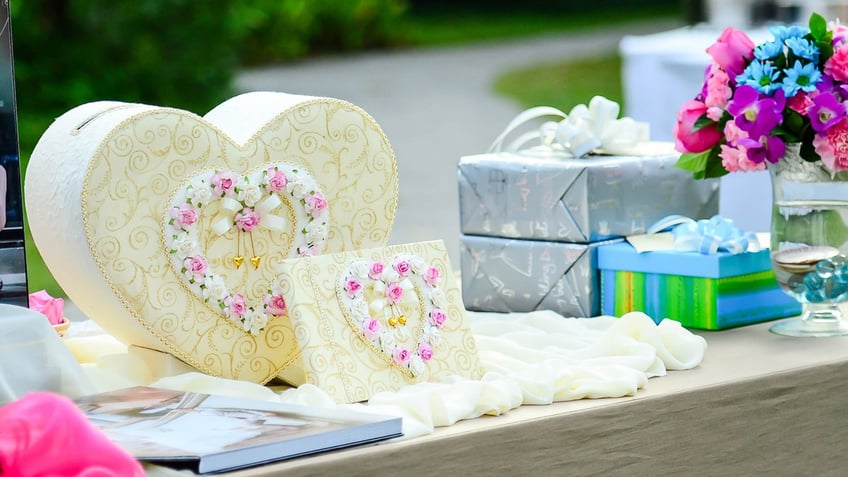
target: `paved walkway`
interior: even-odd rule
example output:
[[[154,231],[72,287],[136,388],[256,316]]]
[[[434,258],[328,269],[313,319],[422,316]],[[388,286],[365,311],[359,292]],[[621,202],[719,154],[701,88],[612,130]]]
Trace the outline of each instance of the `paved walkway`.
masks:
[[[545,35],[529,39],[493,42],[455,47],[370,53],[333,58],[323,58],[280,66],[246,71],[236,79],[239,91],[275,91],[344,99],[362,108],[374,117],[386,133],[395,151],[399,166],[400,200],[395,226],[390,237],[391,244],[438,239],[445,239],[453,266],[459,268],[459,222],[456,165],[461,156],[485,152],[492,141],[521,109],[518,105],[493,93],[492,84],[499,75],[510,70],[542,63],[585,58],[616,51],[624,35],[653,33],[676,27],[678,23],[663,21],[635,23],[601,31],[572,34]]]

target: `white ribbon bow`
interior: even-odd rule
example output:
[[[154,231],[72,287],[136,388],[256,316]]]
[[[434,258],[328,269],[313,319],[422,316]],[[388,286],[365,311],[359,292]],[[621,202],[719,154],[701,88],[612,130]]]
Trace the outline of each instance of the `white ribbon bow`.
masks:
[[[285,225],[285,220],[281,217],[270,213],[283,202],[276,194],[272,194],[261,201],[254,207],[254,211],[259,215],[260,219],[258,226],[266,229],[278,231],[283,229]],[[241,211],[245,207],[242,203],[234,199],[227,197],[221,198],[221,210],[228,213],[225,216],[215,221],[212,225],[212,230],[219,235],[223,235],[235,225],[235,214]]]
[[[649,140],[649,124],[642,122],[638,122],[628,117],[617,119],[620,109],[619,104],[601,96],[594,96],[588,106],[582,104],[575,107],[567,114],[555,108],[546,106],[531,108],[521,113],[512,120],[489,148],[489,152],[515,152],[523,148],[541,148],[549,151],[562,152],[574,157],[583,157],[593,151],[601,151],[612,154],[625,154],[639,143]],[[562,118],[558,123],[552,121],[546,122],[536,131],[524,133],[503,147],[504,139],[517,128],[528,121],[547,116],[553,116]]]

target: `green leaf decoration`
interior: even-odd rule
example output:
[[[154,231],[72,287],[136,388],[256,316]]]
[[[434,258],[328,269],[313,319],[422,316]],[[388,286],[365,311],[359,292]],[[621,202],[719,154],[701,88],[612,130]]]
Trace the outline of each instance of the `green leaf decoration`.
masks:
[[[715,146],[714,148],[700,153],[682,153],[676,164],[678,168],[692,172],[694,179],[702,179],[720,177],[728,173],[718,159],[719,146]]]
[[[809,22],[809,28],[812,35],[817,41],[824,39],[827,33],[827,23],[824,17],[819,14],[814,12],[811,15]]]
[[[706,113],[698,118],[693,125],[692,132],[698,131],[706,127],[717,124],[712,120],[707,117]]]

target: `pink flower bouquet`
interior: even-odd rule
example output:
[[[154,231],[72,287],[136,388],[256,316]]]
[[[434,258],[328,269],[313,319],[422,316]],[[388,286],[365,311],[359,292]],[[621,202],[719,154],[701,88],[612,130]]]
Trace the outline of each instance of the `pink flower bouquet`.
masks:
[[[797,26],[777,26],[770,29],[773,39],[756,46],[744,32],[728,27],[707,51],[713,60],[705,72],[705,80],[699,94],[681,107],[674,130],[677,150],[682,153],[678,166],[693,173],[694,178],[719,177],[729,172],[765,170],[768,163],[775,164],[784,156],[788,144],[799,143],[801,159],[810,162],[820,162],[831,173],[848,170],[848,112],[845,105],[848,100],[848,28],[835,23],[828,24],[822,16],[813,13],[808,28]]]

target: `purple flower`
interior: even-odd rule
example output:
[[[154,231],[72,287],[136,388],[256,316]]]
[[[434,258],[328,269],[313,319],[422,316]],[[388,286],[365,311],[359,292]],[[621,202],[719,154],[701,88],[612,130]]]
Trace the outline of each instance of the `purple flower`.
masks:
[[[759,93],[752,87],[743,84],[736,90],[733,100],[728,106],[728,112],[735,117],[735,123],[741,129],[747,132],[750,137],[755,138],[768,134],[783,121],[781,112],[785,103],[785,93],[779,89],[775,92],[773,97],[765,97],[761,99]]]
[[[825,92],[818,95],[813,99],[813,103],[808,112],[812,128],[819,133],[827,130],[842,119],[846,113],[846,109],[845,105],[841,103],[833,93],[829,92]]]
[[[775,136],[763,135],[757,140],[750,138],[740,138],[737,144],[746,148],[748,159],[754,163],[759,164],[767,160],[771,163],[777,163],[780,158],[785,154],[785,144],[783,140]]]

